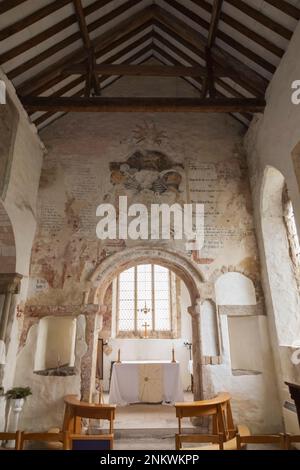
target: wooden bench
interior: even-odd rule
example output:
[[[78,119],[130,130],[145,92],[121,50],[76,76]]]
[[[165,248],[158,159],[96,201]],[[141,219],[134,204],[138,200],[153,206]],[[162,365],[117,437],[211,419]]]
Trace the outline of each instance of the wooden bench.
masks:
[[[22,433],[19,431],[18,431],[14,433],[6,432],[1,432],[0,435],[0,451],[5,450],[20,450],[21,439]],[[7,442],[5,441],[15,441],[15,445],[14,448],[7,448],[2,446],[3,442]]]

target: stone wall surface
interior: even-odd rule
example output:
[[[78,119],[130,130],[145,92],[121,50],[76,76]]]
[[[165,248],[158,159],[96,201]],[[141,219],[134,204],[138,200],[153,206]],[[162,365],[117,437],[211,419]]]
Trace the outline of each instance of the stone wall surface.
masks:
[[[248,156],[249,173],[251,183],[256,227],[262,267],[262,279],[274,354],[282,406],[286,400],[290,400],[289,394],[284,384],[285,379],[300,383],[300,365],[292,363],[292,346],[294,342],[299,343],[300,335],[299,294],[292,267],[291,261],[288,255],[289,248],[285,229],[283,225],[282,196],[282,187],[285,182],[293,204],[298,233],[300,233],[300,202],[296,171],[299,165],[300,117],[300,105],[292,104],[292,83],[300,78],[300,62],[299,57],[300,23],[295,32],[288,49],[279,66],[268,89],[267,96],[267,106],[263,115],[255,117],[245,139],[245,146]],[[286,422],[287,427],[291,432],[294,424]]]
[[[30,122],[27,115],[17,97],[14,89],[0,68],[0,79],[6,81],[7,101],[7,106],[1,106],[0,119],[1,140],[0,159],[0,272],[4,274],[17,272],[22,278],[19,295],[14,295],[10,307],[6,339],[6,364],[1,367],[0,380],[5,390],[11,387],[14,382],[16,361],[20,335],[22,330],[23,320],[22,312],[27,296],[28,281],[31,253],[36,227],[36,205],[39,181],[44,151],[44,147],[38,135],[35,127]],[[0,430],[4,428],[4,404],[1,400],[0,413]],[[0,305],[4,306],[3,301],[6,291],[4,286],[1,293]],[[24,386],[30,385],[27,378],[24,383],[18,384]]]

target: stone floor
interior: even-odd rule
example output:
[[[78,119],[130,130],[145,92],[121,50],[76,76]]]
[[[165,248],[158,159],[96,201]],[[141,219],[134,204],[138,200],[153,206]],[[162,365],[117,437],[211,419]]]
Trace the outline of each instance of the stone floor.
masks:
[[[115,428],[115,450],[175,450],[175,434],[177,431],[178,421],[175,414],[175,410],[174,406],[164,405],[138,404],[124,407],[118,407],[116,411]],[[192,433],[195,429],[188,418],[184,422],[184,427]],[[184,401],[192,401],[193,397],[191,393],[185,393]],[[108,397],[106,394],[103,401],[108,402]]]

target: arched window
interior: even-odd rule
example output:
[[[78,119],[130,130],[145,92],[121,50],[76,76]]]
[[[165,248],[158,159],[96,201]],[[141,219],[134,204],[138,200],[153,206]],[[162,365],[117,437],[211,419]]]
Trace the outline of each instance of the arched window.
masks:
[[[117,279],[117,335],[132,332],[139,334],[141,332],[145,333],[147,337],[156,332],[167,332],[171,333],[174,329],[174,321],[176,305],[176,276],[166,268],[158,265],[150,264],[145,264],[136,266],[122,272]]]
[[[293,205],[288,193],[287,187],[285,184],[283,191],[283,216],[285,224],[289,246],[289,251],[298,287],[300,287],[300,246],[299,241],[295,219]]]

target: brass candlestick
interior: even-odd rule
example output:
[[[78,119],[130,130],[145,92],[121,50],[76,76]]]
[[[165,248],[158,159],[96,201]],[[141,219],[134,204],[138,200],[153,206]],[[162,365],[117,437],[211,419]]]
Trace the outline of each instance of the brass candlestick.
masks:
[[[172,363],[175,363],[176,362],[175,355],[175,351],[173,346],[172,351]]]
[[[118,351],[117,363],[121,363],[121,353],[119,348]]]

